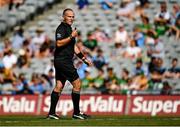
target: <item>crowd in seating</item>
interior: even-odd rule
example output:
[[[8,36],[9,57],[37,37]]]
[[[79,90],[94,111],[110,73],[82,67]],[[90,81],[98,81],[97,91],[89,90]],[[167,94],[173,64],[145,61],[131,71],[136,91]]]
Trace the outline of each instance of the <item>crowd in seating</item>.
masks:
[[[173,94],[173,91],[178,91],[180,88],[180,66],[178,59],[180,52],[180,46],[179,42],[180,38],[180,7],[176,0],[172,5],[172,10],[168,10],[167,5],[170,3],[162,2],[156,7],[160,7],[160,9],[153,18],[146,14],[146,9],[151,7],[152,1],[144,0],[130,1],[132,0],[122,0],[121,4],[114,15],[118,21],[123,19],[138,23],[135,23],[128,32],[127,26],[126,22],[118,22],[116,29],[112,34],[102,29],[97,26],[94,30],[88,31],[85,40],[82,36],[84,31],[79,28],[79,35],[77,38],[77,44],[87,58],[92,60],[94,65],[93,67],[89,67],[75,56],[74,58],[76,67],[79,75],[82,81],[82,91],[94,91],[98,94],[132,94],[137,92],[145,94]],[[53,53],[55,46],[55,41],[49,37],[47,33],[42,28],[37,28],[33,37],[24,35],[24,31],[23,26],[14,27],[14,35],[4,39],[0,47],[0,94],[49,94],[55,85],[55,73],[53,65]],[[105,14],[109,15],[111,10],[113,10],[117,0],[99,0],[98,3]],[[96,2],[98,1],[86,0],[77,0],[75,6],[80,10],[78,11],[84,10],[88,13],[90,5],[92,7],[92,2]],[[174,45],[178,47],[168,49],[168,45]],[[169,42],[168,38],[173,38],[173,42]]]
[[[0,37],[6,36],[5,35],[9,32],[11,32],[14,27],[18,25],[22,26],[26,23],[30,21],[34,20],[34,17],[40,15],[50,9],[52,9],[52,6],[57,4],[58,3],[59,3],[63,0],[1,0],[0,3]]]

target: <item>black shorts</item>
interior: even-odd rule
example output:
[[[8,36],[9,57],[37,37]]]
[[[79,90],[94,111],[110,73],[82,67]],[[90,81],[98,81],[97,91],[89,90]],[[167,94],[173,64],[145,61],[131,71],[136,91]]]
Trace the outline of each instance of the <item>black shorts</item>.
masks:
[[[56,80],[60,80],[63,84],[64,85],[66,81],[67,80],[71,82],[72,82],[79,78],[79,76],[76,69],[73,64],[73,62],[69,61],[64,61],[56,60],[54,61],[55,71],[55,76]]]

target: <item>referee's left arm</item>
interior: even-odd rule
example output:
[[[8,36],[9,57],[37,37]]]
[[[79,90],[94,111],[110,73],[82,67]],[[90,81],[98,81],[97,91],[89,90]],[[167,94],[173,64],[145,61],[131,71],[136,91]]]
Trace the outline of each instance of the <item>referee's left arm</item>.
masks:
[[[85,57],[76,44],[75,43],[74,50],[74,51],[76,55],[77,56],[81,59],[83,59],[81,60],[85,59]]]
[[[91,61],[86,58],[77,46],[75,43],[74,51],[77,57],[79,57],[83,62],[89,66],[92,66],[93,64]]]

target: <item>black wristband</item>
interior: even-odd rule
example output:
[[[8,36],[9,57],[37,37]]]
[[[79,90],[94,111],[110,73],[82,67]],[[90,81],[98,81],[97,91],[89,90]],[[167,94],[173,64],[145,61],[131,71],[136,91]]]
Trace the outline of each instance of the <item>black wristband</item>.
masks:
[[[87,59],[84,59],[83,62],[87,65],[89,66],[89,62],[88,64]]]
[[[84,56],[81,52],[76,55],[81,59],[83,59]]]

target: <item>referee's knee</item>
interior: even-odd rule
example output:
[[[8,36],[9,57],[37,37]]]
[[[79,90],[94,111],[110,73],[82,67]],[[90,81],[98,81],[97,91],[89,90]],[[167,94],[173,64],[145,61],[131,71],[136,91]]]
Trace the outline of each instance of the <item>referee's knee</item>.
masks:
[[[79,78],[78,79],[72,82],[73,87],[73,91],[80,91],[81,89],[81,82]]]
[[[58,82],[57,80],[56,85],[54,89],[55,92],[61,92],[64,86],[59,80]]]
[[[76,87],[78,86],[74,87],[73,86],[73,91],[75,91],[79,92],[81,90],[81,86]]]

